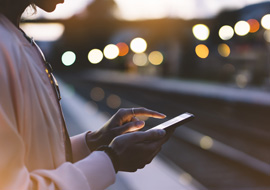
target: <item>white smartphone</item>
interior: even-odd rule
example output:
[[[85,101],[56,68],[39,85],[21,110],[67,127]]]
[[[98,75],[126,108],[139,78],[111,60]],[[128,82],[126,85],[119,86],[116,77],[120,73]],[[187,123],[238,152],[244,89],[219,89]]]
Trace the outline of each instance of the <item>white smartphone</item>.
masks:
[[[148,130],[149,132],[149,130],[158,129],[163,129],[165,130],[171,127],[177,127],[183,125],[185,123],[190,121],[194,119],[194,115],[190,113],[184,113],[171,119],[152,128]]]

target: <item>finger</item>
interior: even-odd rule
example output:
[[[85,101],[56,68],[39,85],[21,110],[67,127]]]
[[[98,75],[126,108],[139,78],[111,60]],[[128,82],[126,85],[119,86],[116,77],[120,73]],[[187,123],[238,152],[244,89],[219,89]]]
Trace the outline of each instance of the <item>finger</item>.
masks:
[[[140,121],[137,117],[132,117],[131,121],[133,122]]]
[[[133,111],[131,110],[133,116],[144,116],[156,118],[160,118],[162,119],[166,117],[167,116],[163,114],[156,111],[145,108],[133,108]]]
[[[137,131],[141,129],[145,126],[145,122],[143,121],[133,121],[135,122],[131,122],[124,124],[124,125],[114,129],[117,130],[118,130],[120,134],[124,134],[125,133]]]
[[[150,117],[159,118],[161,119],[166,117],[165,115],[156,111],[151,110],[144,108],[136,108],[128,109],[120,108],[116,114],[115,114],[114,118],[117,122],[118,120],[120,125],[121,125],[127,122],[129,122],[131,121],[133,117],[139,116],[143,116]]]
[[[154,130],[138,133],[135,134],[137,135],[136,140],[138,142],[152,141],[156,141],[161,139],[166,135],[166,131],[165,130],[157,129],[158,130]]]

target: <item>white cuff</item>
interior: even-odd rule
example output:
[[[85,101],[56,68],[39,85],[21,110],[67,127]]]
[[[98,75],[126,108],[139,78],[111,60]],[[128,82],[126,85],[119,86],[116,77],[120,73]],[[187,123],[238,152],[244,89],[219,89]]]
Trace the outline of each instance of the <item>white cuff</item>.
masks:
[[[71,142],[73,157],[73,162],[76,162],[84,158],[90,154],[91,152],[88,147],[87,142],[86,144],[86,139],[85,137],[88,132],[87,132],[71,137],[70,140],[71,138]]]
[[[74,165],[81,170],[84,174],[91,188],[91,190],[96,190],[105,189],[109,186],[113,184],[115,181],[116,176],[115,171],[113,167],[113,165],[110,159],[106,153],[102,151],[95,151],[90,155],[86,157],[86,158],[75,163]]]

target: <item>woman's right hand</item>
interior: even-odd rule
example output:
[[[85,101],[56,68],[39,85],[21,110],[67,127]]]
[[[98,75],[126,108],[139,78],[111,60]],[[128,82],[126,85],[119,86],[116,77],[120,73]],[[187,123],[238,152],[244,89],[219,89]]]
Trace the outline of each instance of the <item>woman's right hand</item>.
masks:
[[[158,153],[161,149],[161,147],[168,139],[171,133],[166,135],[165,130],[150,130],[152,131],[141,132],[137,132],[125,134],[117,137],[111,142],[110,146],[116,154],[118,158],[119,171],[123,171],[134,172],[138,169],[140,169],[151,162],[152,160]]]
[[[162,119],[166,117],[164,114],[159,113],[159,112],[144,108],[133,108],[125,109],[121,108],[123,109],[118,110],[116,114],[112,116],[108,122],[100,129],[97,131],[92,132],[87,134],[86,136],[86,140],[89,148],[93,151],[97,149],[99,147],[103,145],[107,145],[110,144],[113,139],[118,136],[123,134],[137,131],[143,128],[145,124],[145,122],[144,121],[140,121],[135,117],[140,116],[141,116],[157,118]]]

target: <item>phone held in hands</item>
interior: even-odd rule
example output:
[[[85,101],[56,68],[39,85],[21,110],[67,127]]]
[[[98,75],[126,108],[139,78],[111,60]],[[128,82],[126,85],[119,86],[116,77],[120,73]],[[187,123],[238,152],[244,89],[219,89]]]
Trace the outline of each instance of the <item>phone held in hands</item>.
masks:
[[[164,129],[164,130],[168,129],[172,127],[178,127],[194,119],[196,117],[193,114],[189,113],[184,113],[171,119],[152,128],[148,130],[149,132],[149,130],[158,129]]]

